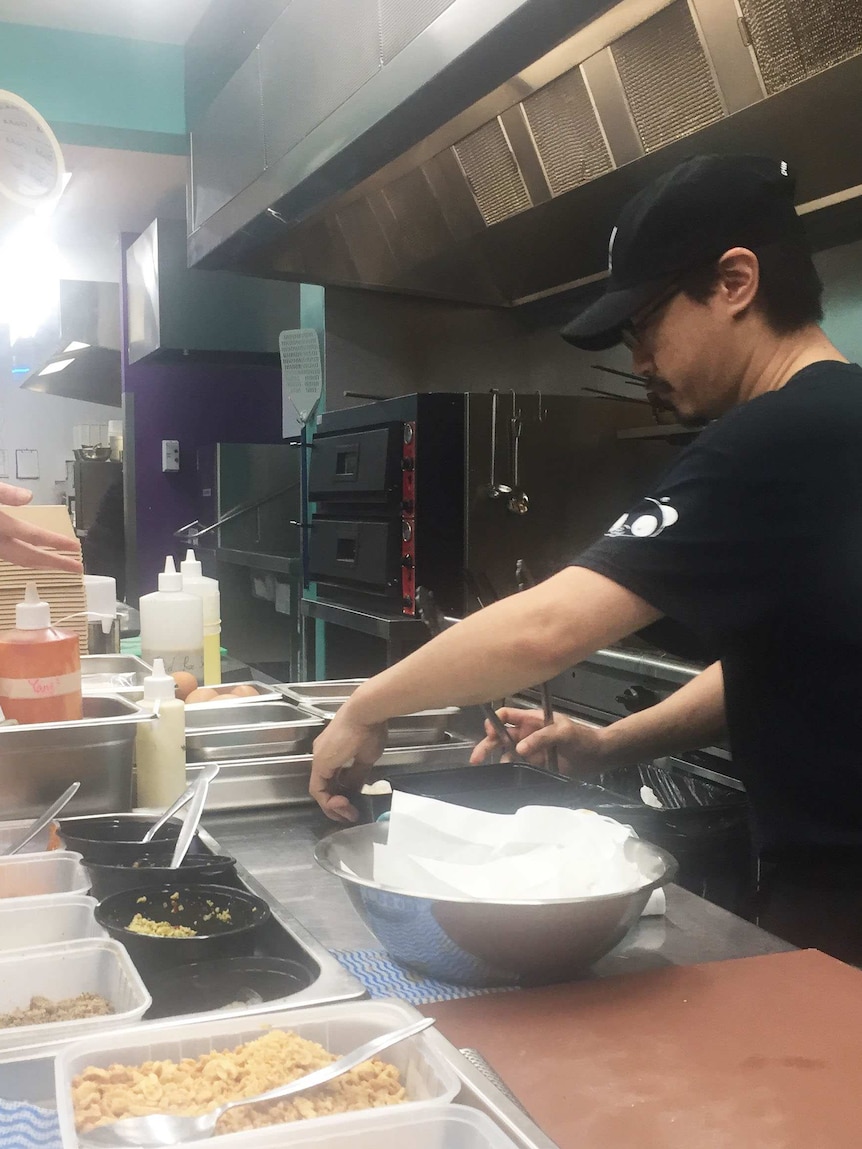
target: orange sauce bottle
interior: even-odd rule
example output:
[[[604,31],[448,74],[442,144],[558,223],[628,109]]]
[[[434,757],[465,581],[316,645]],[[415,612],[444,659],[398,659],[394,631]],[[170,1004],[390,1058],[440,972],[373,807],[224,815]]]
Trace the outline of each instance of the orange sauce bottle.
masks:
[[[27,583],[24,601],[16,606],[16,629],[0,633],[0,707],[7,718],[17,720],[21,725],[82,719],[81,672],[78,636],[73,633],[51,626],[50,604],[39,600],[36,583]]]

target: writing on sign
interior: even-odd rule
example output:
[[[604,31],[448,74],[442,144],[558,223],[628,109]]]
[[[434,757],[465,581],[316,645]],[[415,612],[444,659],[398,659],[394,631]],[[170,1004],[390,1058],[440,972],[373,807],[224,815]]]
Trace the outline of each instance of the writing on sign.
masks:
[[[322,393],[323,380],[319,341],[316,330],[307,328],[282,331],[279,337],[279,347],[282,371],[282,385],[283,399],[292,405],[301,424],[306,424],[312,416]]]

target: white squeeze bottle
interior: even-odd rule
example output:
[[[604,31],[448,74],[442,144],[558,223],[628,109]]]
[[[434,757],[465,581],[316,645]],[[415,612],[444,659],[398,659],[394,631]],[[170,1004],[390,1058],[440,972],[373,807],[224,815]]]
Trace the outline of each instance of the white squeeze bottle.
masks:
[[[217,580],[203,575],[201,562],[196,558],[194,550],[190,549],[180,567],[183,581],[182,585],[183,591],[195,595],[203,602],[203,654],[204,660],[203,683],[209,686],[221,684],[221,630],[219,585]]]
[[[175,697],[175,681],[165,670],[162,659],[155,658],[152,674],[144,679],[142,707],[153,712],[158,705],[158,716],[153,720],[140,722],[137,729],[136,749],[137,805],[149,807],[167,807],[186,789],[185,728],[184,703]]]
[[[163,660],[165,670],[170,674],[180,671],[191,673],[200,684],[203,680],[203,609],[201,599],[182,590],[182,575],[176,571],[173,557],[167,556],[164,571],[158,578],[158,591],[142,596],[139,601],[142,659],[152,665],[156,657]]]

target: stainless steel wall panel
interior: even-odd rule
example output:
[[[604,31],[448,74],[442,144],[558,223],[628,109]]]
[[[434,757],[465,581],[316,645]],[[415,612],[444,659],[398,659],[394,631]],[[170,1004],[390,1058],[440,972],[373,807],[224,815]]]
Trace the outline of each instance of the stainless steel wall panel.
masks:
[[[381,67],[377,0],[292,0],[287,9],[262,38],[260,49],[267,165],[279,160],[365,84]]]
[[[383,62],[387,63],[449,7],[454,0],[379,0],[381,45]]]
[[[613,55],[609,48],[605,48],[582,63],[581,70],[589,94],[592,100],[613,163],[617,168],[644,156],[644,149],[627,100]]]
[[[256,49],[234,74],[223,90],[214,100],[191,135],[192,173],[192,188],[195,227],[199,225],[250,184],[263,172],[265,166],[264,131],[259,55]]]
[[[651,152],[674,142],[722,118],[723,110],[704,51],[685,0],[676,0],[672,4],[617,40],[612,49],[626,95],[646,151]]]
[[[688,0],[700,29],[702,42],[710,59],[716,81],[721,92],[727,113],[731,114],[761,100],[766,93],[751,49],[744,41],[739,28],[735,0]]]
[[[399,266],[394,254],[367,198],[349,204],[337,214],[338,223],[351,257],[362,282],[374,285],[388,284],[397,278]]]
[[[613,165],[580,68],[574,68],[526,99],[522,106],[553,194],[558,195],[609,171]]]

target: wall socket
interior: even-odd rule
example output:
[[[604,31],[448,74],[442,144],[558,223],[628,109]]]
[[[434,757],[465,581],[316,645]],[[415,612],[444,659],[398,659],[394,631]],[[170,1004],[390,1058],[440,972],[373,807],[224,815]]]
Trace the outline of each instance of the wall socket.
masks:
[[[180,465],[179,442],[176,440],[162,440],[162,473],[178,472],[180,469]]]

